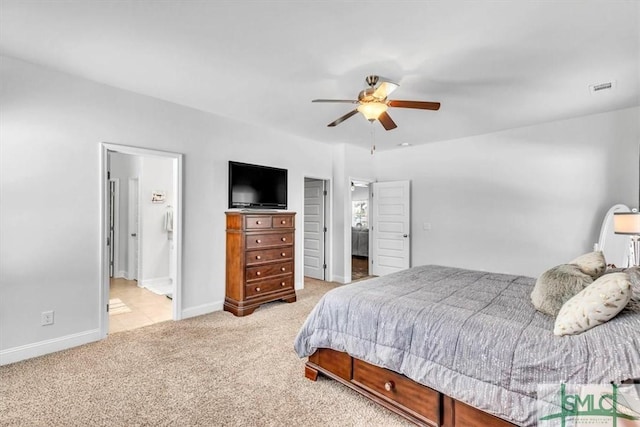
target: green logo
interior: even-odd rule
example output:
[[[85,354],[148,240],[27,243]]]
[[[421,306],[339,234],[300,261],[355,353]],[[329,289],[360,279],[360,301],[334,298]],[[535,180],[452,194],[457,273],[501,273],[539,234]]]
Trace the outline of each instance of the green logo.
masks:
[[[568,419],[575,419],[579,418],[584,419],[589,418],[591,422],[586,422],[589,424],[601,424],[595,420],[598,417],[607,418],[600,421],[609,421],[608,425],[616,427],[619,419],[634,421],[640,419],[640,414],[636,415],[632,415],[633,411],[620,402],[625,402],[619,393],[619,386],[612,384],[610,390],[604,390],[604,387],[608,388],[610,386],[591,386],[601,388],[600,392],[596,392],[583,389],[576,393],[567,393],[566,384],[560,384],[560,411],[540,417],[540,421],[560,420],[560,427],[565,427]]]

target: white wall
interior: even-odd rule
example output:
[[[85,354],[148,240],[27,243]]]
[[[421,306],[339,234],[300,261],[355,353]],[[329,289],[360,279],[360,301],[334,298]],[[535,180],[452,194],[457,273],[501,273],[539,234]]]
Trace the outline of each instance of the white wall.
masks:
[[[505,131],[497,133],[377,153],[375,159],[377,180],[411,179],[412,205],[412,265],[437,264],[535,276],[554,265],[566,262],[591,249],[597,239],[603,217],[610,206],[618,202],[638,207],[638,151],[640,139],[640,107],[624,110]],[[425,232],[423,223],[431,223],[432,230]]]
[[[2,199],[0,214],[0,359],[3,363],[99,339],[99,298],[101,287],[99,250],[100,216],[100,142],[106,142],[184,153],[184,226],[182,314],[186,317],[221,308],[224,297],[225,269],[225,228],[224,213],[227,208],[227,164],[233,160],[285,168],[289,171],[289,210],[296,211],[296,259],[303,259],[302,242],[303,176],[332,176],[331,146],[260,128],[144,96],[106,86],[3,56],[0,62],[0,141],[0,194]],[[55,325],[40,327],[40,313],[46,310],[55,310]],[[302,263],[296,263],[296,286],[301,287],[303,279]]]
[[[140,181],[140,210],[141,234],[140,238],[141,248],[141,285],[144,286],[149,283],[170,283],[169,274],[170,247],[171,243],[168,232],[164,229],[167,210],[174,206],[173,185],[173,159],[149,156],[141,158],[142,163]],[[154,191],[161,191],[165,193],[165,203],[152,203],[151,196]]]
[[[356,186],[354,190],[351,193],[351,200],[354,201],[367,201],[369,198],[369,188],[367,187],[360,186]]]
[[[351,283],[351,180],[374,181],[374,159],[369,150],[347,144],[341,143],[334,146],[333,166],[334,204],[334,230],[332,237],[334,242],[333,253],[334,276],[332,280],[342,283]]]

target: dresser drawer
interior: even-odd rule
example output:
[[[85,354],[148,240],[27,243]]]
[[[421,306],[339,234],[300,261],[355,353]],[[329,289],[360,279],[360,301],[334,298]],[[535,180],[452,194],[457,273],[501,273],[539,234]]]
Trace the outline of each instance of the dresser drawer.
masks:
[[[367,363],[357,359],[353,359],[353,382],[381,397],[397,405],[416,413],[420,416],[438,424],[440,423],[438,409],[440,406],[440,394],[436,391],[420,385],[412,381],[406,377],[397,373]]]
[[[287,261],[285,262],[281,262],[263,265],[259,266],[249,267],[246,270],[246,281],[258,280],[278,275],[288,274],[293,272],[293,261]]]
[[[272,222],[273,228],[293,228],[294,226],[294,217],[291,215],[275,215],[271,218],[273,218]]]
[[[249,230],[254,229],[268,229],[272,228],[272,215],[249,215],[245,217],[245,228]]]
[[[279,248],[248,251],[247,250],[246,255],[245,264],[248,266],[256,264],[260,264],[266,262],[280,260],[291,260],[293,257],[293,247],[291,246]]]
[[[268,247],[272,246],[285,245],[293,244],[293,232],[279,232],[275,233],[246,235],[246,249],[256,249]]]
[[[273,278],[259,281],[246,285],[245,292],[247,298],[278,291],[280,290],[289,289],[293,288],[293,275],[289,275],[278,278]]]

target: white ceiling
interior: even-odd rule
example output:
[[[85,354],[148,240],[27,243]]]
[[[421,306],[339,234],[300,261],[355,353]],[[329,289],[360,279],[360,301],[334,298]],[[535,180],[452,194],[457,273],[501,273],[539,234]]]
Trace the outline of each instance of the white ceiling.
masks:
[[[401,141],[417,144],[462,137],[640,105],[640,0],[578,1],[258,1],[160,1],[122,0],[114,1],[0,0],[0,53],[50,67],[96,81],[224,116],[273,128],[305,138],[328,142],[346,142],[368,147],[372,140],[371,126],[360,114],[331,129],[325,125],[354,108],[348,104],[311,104],[312,98],[356,98],[368,74],[382,75],[401,84],[390,98],[442,102],[440,112],[392,108],[389,112],[399,127],[387,132],[377,123],[372,124],[377,149],[396,148]],[[616,79],[616,89],[592,96],[587,86]]]

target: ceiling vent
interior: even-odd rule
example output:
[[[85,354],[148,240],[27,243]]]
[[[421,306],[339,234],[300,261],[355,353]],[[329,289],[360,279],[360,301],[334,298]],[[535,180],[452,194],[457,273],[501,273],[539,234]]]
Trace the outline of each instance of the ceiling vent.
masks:
[[[616,85],[616,80],[611,80],[613,81],[590,85],[589,87],[590,93],[593,94],[611,91],[611,90],[615,89]]]

